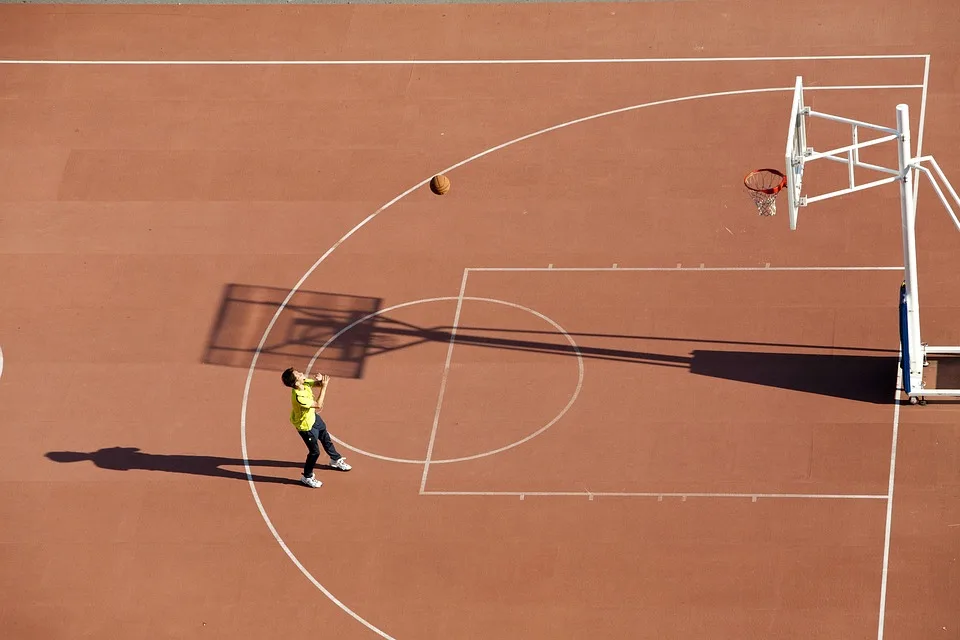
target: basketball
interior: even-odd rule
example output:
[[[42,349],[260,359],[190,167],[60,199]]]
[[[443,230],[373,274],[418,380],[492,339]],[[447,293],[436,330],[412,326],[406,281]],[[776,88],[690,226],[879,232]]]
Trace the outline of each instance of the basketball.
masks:
[[[433,193],[437,195],[442,195],[448,192],[451,186],[450,180],[445,176],[441,174],[438,174],[431,179],[430,184],[430,188]]]

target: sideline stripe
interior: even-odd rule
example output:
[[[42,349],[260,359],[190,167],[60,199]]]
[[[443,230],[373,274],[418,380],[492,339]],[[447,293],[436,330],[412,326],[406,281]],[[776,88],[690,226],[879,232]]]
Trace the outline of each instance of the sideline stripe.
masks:
[[[527,496],[542,497],[637,497],[661,498],[665,497],[688,498],[735,498],[770,499],[817,499],[840,500],[887,500],[889,495],[881,494],[807,494],[721,493],[673,492],[572,492],[516,491],[425,491],[420,495],[431,496],[492,496],[523,497]]]
[[[475,272],[562,272],[566,271],[583,272],[699,272],[743,272],[824,271],[903,271],[903,266],[849,266],[827,267],[638,267],[634,268],[626,267],[613,268],[609,267],[557,267],[470,267],[466,271]]]
[[[884,631],[886,602],[892,521],[893,499],[895,479],[896,455],[897,451],[900,411],[900,397],[903,381],[902,362],[898,362],[896,391],[894,397],[894,410],[888,486],[886,515],[882,569],[878,627],[878,640],[882,640]]]
[[[1,59],[0,64],[39,65],[140,65],[199,66],[203,65],[218,66],[263,66],[304,65],[308,66],[411,65],[502,65],[547,64],[613,64],[638,63],[752,62],[854,60],[926,59],[930,54],[879,54],[874,55],[772,56],[748,57],[690,57],[668,58],[591,58],[569,59],[518,59],[402,60],[54,60],[32,59]]]

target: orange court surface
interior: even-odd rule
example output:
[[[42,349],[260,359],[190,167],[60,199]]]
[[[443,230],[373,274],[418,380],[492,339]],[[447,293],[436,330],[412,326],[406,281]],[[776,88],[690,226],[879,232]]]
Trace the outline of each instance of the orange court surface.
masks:
[[[932,154],[955,184],[960,184],[960,4],[941,1],[717,1],[619,3],[233,6],[0,5],[0,480],[0,634],[5,640],[334,638],[346,640],[955,640],[960,637],[960,406],[949,400],[911,406],[902,392],[897,292],[904,278],[899,191],[893,184],[808,205],[791,232],[782,198],[778,216],[760,217],[742,182],[752,168],[782,168],[794,79],[803,76],[808,106],[892,126],[896,104],[908,104],[915,153]],[[918,252],[925,341],[960,344],[960,234],[926,182],[918,188]],[[298,483],[306,449],[289,422],[290,396],[279,375],[288,366],[333,376],[322,414],[351,472],[318,466],[319,490]],[[845,167],[819,162],[804,185],[821,193],[845,184]],[[817,123],[807,142],[824,149],[845,143],[850,129]],[[863,151],[869,162],[896,163],[891,146]],[[428,181],[443,172],[453,185],[444,196],[431,193]],[[958,370],[938,361],[940,383]]]

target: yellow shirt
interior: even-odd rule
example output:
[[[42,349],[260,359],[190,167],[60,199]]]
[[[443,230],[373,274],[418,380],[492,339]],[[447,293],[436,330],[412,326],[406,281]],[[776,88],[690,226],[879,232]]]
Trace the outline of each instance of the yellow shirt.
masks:
[[[312,387],[316,384],[316,380],[304,378],[303,385],[301,389],[296,388],[292,389],[292,409],[290,417],[291,423],[295,426],[298,431],[308,431],[312,428],[315,418],[315,409],[312,407],[315,403]]]

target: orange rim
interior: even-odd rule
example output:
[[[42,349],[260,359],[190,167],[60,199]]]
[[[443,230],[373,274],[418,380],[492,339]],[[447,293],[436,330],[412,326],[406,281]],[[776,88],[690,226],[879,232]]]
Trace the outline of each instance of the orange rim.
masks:
[[[760,169],[749,172],[744,179],[744,184],[749,190],[759,193],[771,195],[775,195],[787,185],[786,175],[776,169],[767,169]]]

